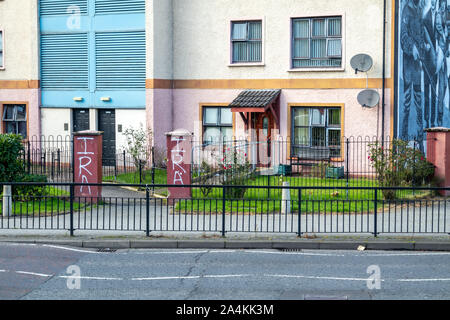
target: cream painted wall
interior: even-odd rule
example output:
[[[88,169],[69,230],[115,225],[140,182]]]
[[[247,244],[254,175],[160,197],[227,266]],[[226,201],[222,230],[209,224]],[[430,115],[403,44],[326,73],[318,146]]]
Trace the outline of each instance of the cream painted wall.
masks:
[[[146,19],[147,41],[147,78],[152,79],[172,79],[173,73],[172,61],[173,57],[173,38],[172,34],[173,28],[173,0],[154,0],[150,1],[146,1]]]
[[[0,80],[39,80],[38,47],[38,17],[37,0],[14,0],[12,1],[0,1],[0,28],[4,33],[4,49],[5,61],[4,70],[0,70]]]
[[[121,149],[126,146],[126,138],[123,133],[126,129],[131,127],[137,129],[141,127],[146,128],[146,110],[132,110],[116,109],[116,149]],[[118,133],[118,126],[122,124],[122,133]]]
[[[72,122],[72,110],[67,108],[41,108],[41,134],[46,137],[51,136],[55,137],[59,135],[64,136],[71,134]],[[68,123],[69,131],[64,131],[64,124]]]
[[[321,0],[251,0],[247,1],[235,0],[174,0],[174,79],[259,79],[310,78],[358,78],[364,75],[356,75],[350,65],[351,57],[359,53],[368,53],[374,60],[374,66],[368,77],[382,78],[383,8],[383,0],[341,0],[337,1]],[[344,71],[306,72],[287,72],[290,68],[290,19],[296,17],[330,16],[328,15],[342,15],[344,20]],[[242,67],[230,67],[230,20],[263,19],[264,29],[264,66]],[[387,40],[387,77],[390,78],[390,35]],[[387,33],[390,34],[391,26],[391,1],[388,0]]]

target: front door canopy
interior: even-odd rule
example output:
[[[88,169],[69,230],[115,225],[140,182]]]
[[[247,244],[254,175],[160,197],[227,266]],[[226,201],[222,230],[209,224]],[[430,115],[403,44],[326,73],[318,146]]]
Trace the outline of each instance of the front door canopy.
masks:
[[[240,93],[229,106],[232,112],[260,112],[264,113],[276,100],[279,96],[282,90],[278,89],[267,89],[265,90],[245,90]]]

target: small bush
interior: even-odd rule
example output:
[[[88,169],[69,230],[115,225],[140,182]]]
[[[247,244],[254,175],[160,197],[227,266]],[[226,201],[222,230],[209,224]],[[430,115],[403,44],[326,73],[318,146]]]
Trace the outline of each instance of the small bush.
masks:
[[[433,177],[435,168],[431,163],[426,160],[424,154],[420,151],[408,146],[408,142],[396,139],[392,141],[391,147],[384,147],[378,142],[369,145],[370,149],[369,161],[375,169],[380,186],[385,187],[410,186],[419,186],[425,184],[430,183]],[[396,198],[396,190],[388,189],[383,191],[384,199],[391,200]]]
[[[24,149],[22,142],[22,136],[13,134],[0,134],[0,182],[13,182],[18,180],[24,173],[25,169],[24,164],[21,158],[23,153]]]
[[[31,197],[45,196],[47,193],[47,186],[25,185],[27,186],[13,186],[13,194],[20,200],[24,200]],[[38,175],[26,174],[19,178],[18,182],[41,183],[46,183],[48,178],[44,175]]]

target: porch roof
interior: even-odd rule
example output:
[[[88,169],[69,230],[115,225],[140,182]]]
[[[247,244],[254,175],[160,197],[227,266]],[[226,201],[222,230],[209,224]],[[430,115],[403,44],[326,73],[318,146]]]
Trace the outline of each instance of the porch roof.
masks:
[[[262,90],[248,89],[250,90],[245,90],[240,93],[229,106],[232,112],[244,112],[243,108],[247,112],[264,112],[279,96],[282,90],[278,89],[268,89]]]

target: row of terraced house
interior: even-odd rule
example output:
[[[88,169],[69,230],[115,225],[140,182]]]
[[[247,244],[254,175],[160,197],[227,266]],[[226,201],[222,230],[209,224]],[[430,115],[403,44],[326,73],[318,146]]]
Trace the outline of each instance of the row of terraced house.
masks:
[[[166,132],[182,128],[194,133],[199,140],[208,141],[218,138],[248,137],[249,130],[256,129],[258,141],[267,141],[282,136],[295,143],[312,147],[316,145],[334,148],[342,143],[342,138],[351,136],[396,137],[420,135],[425,127],[450,125],[448,82],[448,6],[448,0],[335,0],[248,0],[2,0],[0,6],[0,131],[19,133],[25,137],[69,135],[76,131],[99,130],[104,132],[104,153],[112,152],[125,144],[124,130],[131,127],[152,129],[154,145],[164,149]],[[360,54],[370,57],[373,65],[365,72],[358,72],[351,63],[352,58]],[[375,90],[375,105],[362,105],[357,96],[366,89]],[[431,14],[433,32],[426,32],[427,14]],[[426,61],[435,61],[433,72],[426,68]],[[424,57],[431,49],[436,55]],[[430,89],[431,78],[435,87]],[[445,37],[440,35],[443,26]]]

